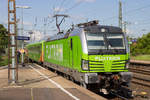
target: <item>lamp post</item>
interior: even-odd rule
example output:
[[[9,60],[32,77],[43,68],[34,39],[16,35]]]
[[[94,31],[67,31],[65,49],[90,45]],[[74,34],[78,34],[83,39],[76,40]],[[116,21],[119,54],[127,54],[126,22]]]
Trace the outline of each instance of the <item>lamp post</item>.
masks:
[[[31,7],[27,6],[16,6],[16,8],[20,8],[21,10],[22,21],[21,22],[21,34],[23,37],[24,30],[24,26],[23,23],[24,25],[23,20],[23,10],[26,9],[31,9]],[[21,61],[23,67],[24,65],[24,54],[22,52],[22,60]],[[22,40],[22,51],[24,48],[24,40]]]

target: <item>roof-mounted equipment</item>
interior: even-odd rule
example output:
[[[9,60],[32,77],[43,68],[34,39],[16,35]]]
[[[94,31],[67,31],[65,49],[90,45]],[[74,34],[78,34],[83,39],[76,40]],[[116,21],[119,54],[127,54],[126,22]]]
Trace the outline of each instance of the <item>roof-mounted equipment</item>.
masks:
[[[86,23],[82,23],[76,25],[79,27],[83,27],[92,26],[99,24],[99,21],[97,20],[92,20],[94,21],[90,21]]]

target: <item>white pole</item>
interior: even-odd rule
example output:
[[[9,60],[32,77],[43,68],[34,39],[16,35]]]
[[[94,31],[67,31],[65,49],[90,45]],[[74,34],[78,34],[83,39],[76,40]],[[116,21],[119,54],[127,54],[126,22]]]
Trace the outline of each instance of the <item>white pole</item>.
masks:
[[[15,74],[15,69],[13,69],[12,72],[12,83],[15,83],[15,79],[16,81],[15,77],[16,73]],[[15,58],[12,58],[12,68],[15,68]],[[12,47],[12,56],[15,57],[15,47]],[[15,45],[15,38],[16,37],[12,36],[12,43],[10,44]]]
[[[24,6],[17,6],[17,8],[21,8],[22,17],[22,21],[21,25],[22,23],[21,34],[23,37],[24,29],[23,23],[24,25],[23,20],[23,9],[30,9],[32,7]],[[22,52],[22,60],[21,61],[23,66],[24,62],[24,54]],[[21,47],[23,51],[24,47],[24,40],[22,40],[22,47]]]
[[[22,16],[22,33],[21,31],[23,37],[24,28],[23,23],[24,25],[23,20],[23,9],[25,8],[21,8]],[[24,62],[24,54],[22,52],[22,66]],[[24,40],[22,40],[22,51],[24,48]]]

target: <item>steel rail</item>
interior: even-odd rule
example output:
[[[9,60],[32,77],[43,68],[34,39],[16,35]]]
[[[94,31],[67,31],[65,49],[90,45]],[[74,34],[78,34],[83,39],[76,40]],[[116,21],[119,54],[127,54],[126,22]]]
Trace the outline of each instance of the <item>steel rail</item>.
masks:
[[[139,73],[146,75],[150,75],[150,70],[148,70],[137,68],[132,68],[134,67],[131,68],[130,66],[129,70],[132,72]]]
[[[141,78],[133,77],[132,83],[144,86],[149,87],[150,87],[150,80],[143,79]]]

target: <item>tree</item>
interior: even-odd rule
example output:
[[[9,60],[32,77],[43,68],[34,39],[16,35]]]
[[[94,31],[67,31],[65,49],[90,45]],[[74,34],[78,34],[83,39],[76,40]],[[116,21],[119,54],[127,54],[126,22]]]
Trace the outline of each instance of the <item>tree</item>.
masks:
[[[150,54],[150,33],[149,33],[145,35],[144,35],[140,38],[138,38],[136,44],[132,44],[131,47],[131,53],[133,56],[143,54]]]
[[[8,42],[8,35],[7,37],[8,32],[6,28],[1,24],[0,25],[0,58],[2,54],[5,53],[5,49],[7,48]]]

